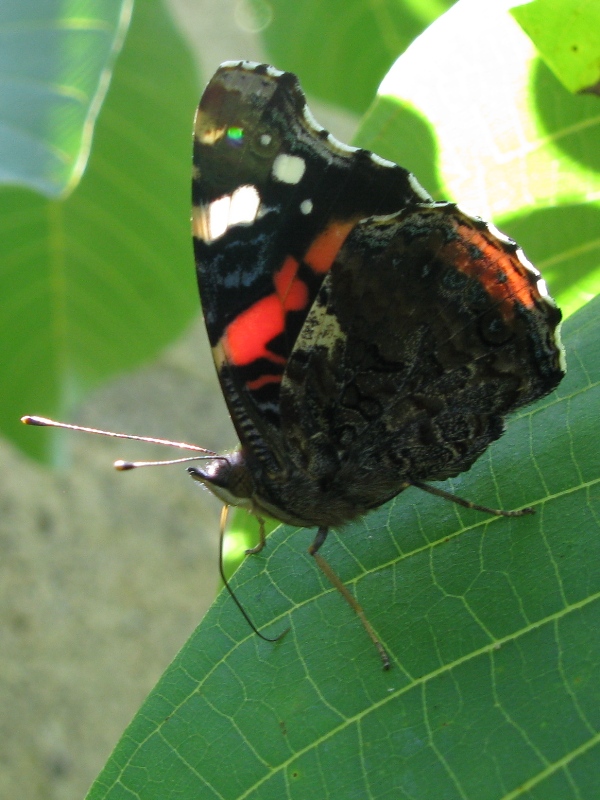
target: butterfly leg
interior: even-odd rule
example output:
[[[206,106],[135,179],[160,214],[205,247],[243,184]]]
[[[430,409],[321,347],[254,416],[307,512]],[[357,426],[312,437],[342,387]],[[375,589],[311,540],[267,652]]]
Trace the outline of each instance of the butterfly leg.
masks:
[[[319,567],[331,583],[341,594],[359,618],[368,635],[377,649],[383,664],[383,670],[389,670],[391,665],[389,657],[368,620],[363,609],[358,602],[348,590],[324,558],[317,552],[325,541],[328,533],[328,527],[320,527],[313,542],[309,548],[309,553],[315,560]]]
[[[497,509],[477,504],[454,495],[443,490],[418,481],[410,481],[411,485],[424,491],[452,502],[466,508],[476,510],[496,516],[513,517],[534,514],[535,510],[529,506],[519,510],[507,510]]]
[[[288,632],[289,628],[286,628],[282,633],[275,637],[267,637],[259,631],[238,599],[231,587],[225,574],[223,560],[223,544],[229,506],[225,504],[222,509],[220,523],[219,548],[219,571],[224,586],[248,624],[252,631],[262,639],[269,642],[274,642],[278,641]]]
[[[255,513],[255,516],[259,524],[259,534],[260,538],[258,543],[252,548],[246,549],[245,554],[250,555],[260,553],[265,546],[266,542],[265,529],[265,524],[264,519]]]

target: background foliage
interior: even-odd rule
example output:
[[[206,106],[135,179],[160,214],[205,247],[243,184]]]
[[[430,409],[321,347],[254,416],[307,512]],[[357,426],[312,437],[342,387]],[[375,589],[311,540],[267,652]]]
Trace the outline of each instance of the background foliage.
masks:
[[[50,448],[60,446],[60,438],[30,436],[19,422],[24,409],[35,409],[33,413],[64,418],[85,393],[113,374],[148,360],[185,328],[198,308],[195,278],[189,266],[189,173],[191,117],[198,96],[194,65],[161,2],[148,0],[138,7],[96,126],[88,167],[75,190],[72,177],[65,176],[63,195],[71,185],[71,193],[57,198],[53,187],[43,195],[7,184],[0,192],[0,264],[3,295],[0,329],[2,374],[11,376],[0,389],[0,424],[5,435],[37,457],[51,457]],[[35,3],[41,9],[54,8],[54,19],[45,18],[35,36],[55,43],[46,47],[46,62],[52,65],[55,50],[68,49],[63,58],[76,74],[81,67],[80,50],[90,51],[101,75],[100,55],[107,49],[103,38],[88,39],[88,30],[99,26],[96,3],[80,3],[70,19],[64,16],[65,3]],[[71,115],[49,82],[46,118],[40,117],[30,137],[42,137],[49,118]],[[72,149],[73,137],[66,122],[54,122]],[[65,42],[59,34],[70,23],[73,37]],[[21,46],[20,55],[24,70],[31,50]],[[51,79],[52,71],[44,64],[39,82]],[[20,81],[11,86],[16,99],[22,102]],[[25,172],[20,183],[34,183]],[[91,107],[95,97],[86,96]],[[18,182],[12,173],[9,183]]]
[[[435,196],[454,198],[514,235],[548,279],[553,294],[572,317],[564,328],[570,372],[558,392],[514,418],[506,435],[475,468],[452,483],[457,494],[502,507],[536,506],[535,518],[491,520],[409,491],[328,543],[326,556],[359,598],[394,659],[394,669],[384,676],[362,630],[304,553],[313,535],[278,528],[265,554],[247,561],[235,577],[238,594],[268,633],[292,629],[275,647],[252,637],[228,599],[222,595],[137,716],[90,794],[90,798],[163,797],[169,790],[181,797],[329,797],[594,798],[598,779],[598,618],[598,458],[596,446],[598,306],[586,303],[598,292],[599,240],[598,98],[570,95],[501,4],[461,0],[400,55],[408,41],[449,5],[413,0],[408,3],[351,4],[272,3],[262,38],[270,60],[297,72],[311,94],[362,113],[384,73],[386,78],[360,126],[358,142],[412,169]],[[89,165],[79,187],[67,176],[62,199],[33,193],[11,174],[1,194],[3,313],[0,323],[4,373],[12,377],[0,398],[4,433],[39,457],[50,439],[16,427],[22,411],[64,416],[72,403],[107,376],[148,358],[186,326],[196,306],[187,223],[190,111],[197,101],[192,64],[158,1],[139,2],[96,127]],[[121,5],[111,4],[112,37],[90,46],[99,76],[117,47]],[[87,108],[79,117],[88,124],[100,80],[86,82]],[[72,163],[81,163],[70,127],[63,143]],[[63,46],[57,38],[54,49],[68,65]]]

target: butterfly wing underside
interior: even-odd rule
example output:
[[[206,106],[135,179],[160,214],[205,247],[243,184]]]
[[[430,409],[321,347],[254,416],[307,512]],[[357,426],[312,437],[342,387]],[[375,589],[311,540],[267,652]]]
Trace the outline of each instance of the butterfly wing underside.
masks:
[[[267,66],[242,62],[223,65],[205,89],[194,124],[193,231],[197,275],[208,334],[222,389],[241,442],[268,468],[276,469],[284,459],[285,444],[281,434],[280,392],[286,366],[313,303],[343,243],[359,221],[373,214],[388,214],[415,203],[430,202],[430,198],[406,170],[364,151],[341,144],[313,120],[295,76]]]
[[[394,218],[357,225],[339,253],[306,320],[289,361],[281,390],[282,425],[291,456],[327,492],[329,505],[344,499],[346,516],[354,503],[357,514],[384,502],[401,490],[403,482],[445,479],[466,470],[502,432],[504,415],[554,390],[564,373],[557,328],[561,314],[545,291],[544,282],[511,240],[495,234],[480,220],[471,219],[449,203],[402,211]]]

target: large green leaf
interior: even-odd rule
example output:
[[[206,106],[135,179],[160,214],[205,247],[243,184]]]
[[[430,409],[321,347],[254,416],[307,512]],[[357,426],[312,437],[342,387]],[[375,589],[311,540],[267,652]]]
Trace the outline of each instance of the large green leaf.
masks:
[[[267,5],[272,16],[263,33],[263,39],[270,58],[279,68],[290,70],[300,75],[304,89],[314,96],[351,111],[362,113],[370,105],[378,84],[394,61],[426,26],[451,6],[454,0],[385,0],[375,3],[364,0],[329,0],[325,3],[314,0],[273,0]],[[266,5],[262,0],[254,0],[253,4],[260,8]]]
[[[600,599],[600,456],[596,445],[600,374],[599,337],[600,301],[595,301],[572,317],[564,327],[570,370],[559,391],[512,419],[506,434],[467,474],[452,482],[457,494],[504,507],[535,506],[535,517],[494,519],[412,490],[327,541],[324,553],[361,602],[393,660],[392,670],[384,674],[375,650],[356,619],[305,552],[314,532],[279,527],[271,536],[263,554],[248,559],[233,579],[236,593],[268,636],[291,629],[276,645],[253,636],[224,592],[137,715],[90,793],[89,800],[184,798],[450,798],[480,800],[517,797],[594,800],[600,778]]]
[[[81,0],[75,3],[62,0],[4,0],[0,6],[0,153],[0,183],[27,186],[53,199],[72,191],[83,174],[89,153],[95,121],[109,82],[112,63],[121,46],[131,15],[132,0]]]
[[[572,96],[540,61],[530,41],[500,3],[481,3],[476,0],[462,0],[437,22],[399,59],[383,82],[376,101],[359,132],[358,143],[410,168],[430,191],[440,198],[455,199],[464,207],[494,221],[517,240],[542,271],[565,313],[570,314],[597,293],[600,286],[600,189],[599,106],[595,96]]]
[[[31,437],[18,421],[24,412],[64,417],[72,404],[105,378],[151,357],[182,330],[198,308],[189,231],[189,192],[192,119],[198,95],[193,64],[160,1],[146,0],[136,6],[131,28],[99,120],[89,166],[79,188],[64,201],[50,201],[23,189],[0,190],[0,271],[3,293],[0,327],[2,386],[0,393],[0,416],[3,432],[33,455],[46,454],[52,437]]]

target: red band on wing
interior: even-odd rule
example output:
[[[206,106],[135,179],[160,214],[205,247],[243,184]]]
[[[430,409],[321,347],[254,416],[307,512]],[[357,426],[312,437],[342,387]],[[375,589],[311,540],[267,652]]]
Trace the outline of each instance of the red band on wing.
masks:
[[[303,309],[308,301],[308,295],[307,288],[304,282],[296,278],[299,267],[299,262],[289,255],[284,262],[282,267],[274,276],[274,282],[276,290],[276,294],[279,298],[284,311],[297,310]]]
[[[246,382],[246,388],[250,391],[256,391],[271,383],[281,383],[283,375],[281,374],[265,374],[254,380]]]
[[[296,277],[299,265],[295,259],[288,257],[281,268],[274,276],[275,292],[255,302],[252,306],[241,313],[227,327],[224,337],[224,350],[231,364],[242,367],[262,358],[283,366],[287,361],[284,357],[276,354],[268,349],[268,343],[285,331],[285,316],[288,311],[302,310],[308,302],[308,290],[305,283]]]
[[[289,255],[273,277],[275,292],[257,301],[249,308],[239,314],[228,326],[223,337],[223,349],[228,361],[234,366],[245,366],[261,359],[265,359],[283,368],[286,362],[286,358],[271,351],[268,346],[271,341],[285,332],[286,314],[291,311],[300,311],[307,307],[310,300],[308,288],[304,281],[297,277],[300,263]],[[356,219],[348,222],[333,222],[315,239],[302,261],[317,274],[324,274],[329,270],[349,233],[356,224]],[[246,383],[248,391],[256,391],[269,384],[281,382],[282,374],[267,373]]]

